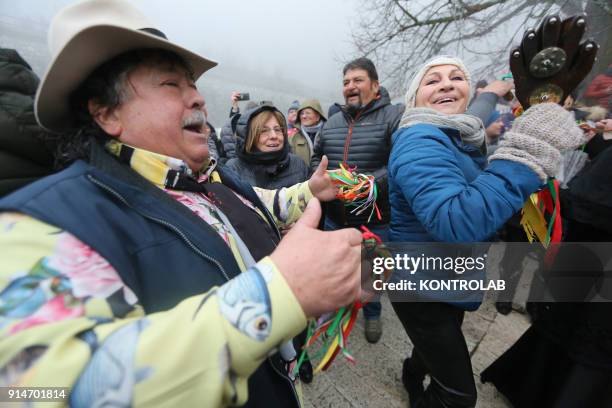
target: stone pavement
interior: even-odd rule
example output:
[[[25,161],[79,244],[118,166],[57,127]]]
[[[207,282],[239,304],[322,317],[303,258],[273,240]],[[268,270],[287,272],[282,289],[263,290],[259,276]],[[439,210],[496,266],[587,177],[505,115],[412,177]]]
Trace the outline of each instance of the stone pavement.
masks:
[[[340,355],[328,371],[315,376],[313,383],[303,386],[305,408],[400,407],[408,407],[408,398],[401,382],[401,369],[403,360],[409,353],[412,347],[386,296],[382,299],[383,307],[383,335],[379,343],[373,345],[366,342],[363,333],[363,319],[361,315],[349,339],[349,349],[358,362],[354,365],[348,362]],[[463,329],[472,358],[473,371],[478,391],[478,408],[502,408],[511,406],[491,384],[481,384],[479,378],[481,372],[519,338],[529,325],[527,317],[514,311],[508,317],[497,313],[492,300],[487,298],[477,312],[466,313]]]

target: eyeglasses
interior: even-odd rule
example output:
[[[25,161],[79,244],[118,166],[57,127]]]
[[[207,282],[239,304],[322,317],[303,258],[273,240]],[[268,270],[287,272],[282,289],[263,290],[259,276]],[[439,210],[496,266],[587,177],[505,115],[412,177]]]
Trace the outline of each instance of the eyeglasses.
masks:
[[[279,127],[270,128],[264,127],[263,129],[262,127],[260,134],[268,134],[268,135],[272,132],[273,132],[278,135],[282,135],[283,133],[283,128]]]

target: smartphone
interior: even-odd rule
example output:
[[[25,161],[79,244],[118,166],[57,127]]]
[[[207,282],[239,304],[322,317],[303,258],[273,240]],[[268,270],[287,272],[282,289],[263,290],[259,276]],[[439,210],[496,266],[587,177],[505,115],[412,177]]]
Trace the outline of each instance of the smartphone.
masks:
[[[250,100],[250,94],[248,93],[240,93],[238,96],[237,100],[240,101],[246,101]]]

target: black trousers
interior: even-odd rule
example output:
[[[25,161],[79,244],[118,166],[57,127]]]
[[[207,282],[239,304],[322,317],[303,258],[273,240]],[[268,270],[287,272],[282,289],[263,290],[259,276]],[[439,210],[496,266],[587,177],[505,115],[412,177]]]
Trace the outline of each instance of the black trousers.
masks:
[[[444,303],[432,303],[398,302],[392,304],[395,311],[414,346],[413,353],[410,359],[411,373],[417,378],[421,378],[426,374],[430,375],[431,381],[422,398],[411,408],[456,407],[475,407],[477,396],[470,358],[466,343],[461,328],[464,316],[464,310]]]

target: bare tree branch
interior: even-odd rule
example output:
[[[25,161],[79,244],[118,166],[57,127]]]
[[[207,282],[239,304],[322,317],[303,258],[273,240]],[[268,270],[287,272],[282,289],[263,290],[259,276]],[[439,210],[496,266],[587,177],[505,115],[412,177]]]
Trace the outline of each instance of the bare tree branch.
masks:
[[[393,0],[393,1],[397,6],[399,8],[403,11],[405,15],[406,15],[410,18],[416,23],[418,23],[418,21],[416,17],[414,16],[406,9],[399,3],[399,0]]]
[[[363,0],[364,13],[357,31],[353,30],[353,42],[357,50],[375,61],[390,92],[396,95],[403,91],[410,73],[428,58],[441,53],[455,53],[475,67],[475,71],[494,76],[496,72],[507,71],[508,56],[512,45],[519,42],[521,33],[528,27],[536,26],[545,15],[552,12],[560,13],[566,10],[584,10],[588,0],[376,0]],[[602,14],[609,13],[610,7],[602,4]],[[589,0],[605,3],[609,0]],[[600,27],[599,31],[607,29]]]
[[[493,1],[486,2],[479,5],[470,6],[466,6],[461,12],[457,14],[453,14],[443,17],[437,18],[433,18],[426,20],[418,21],[420,20],[415,20],[414,23],[409,25],[400,27],[399,31],[401,32],[412,28],[429,25],[451,22],[463,19],[486,9],[493,6],[507,2],[509,0],[491,0]]]

